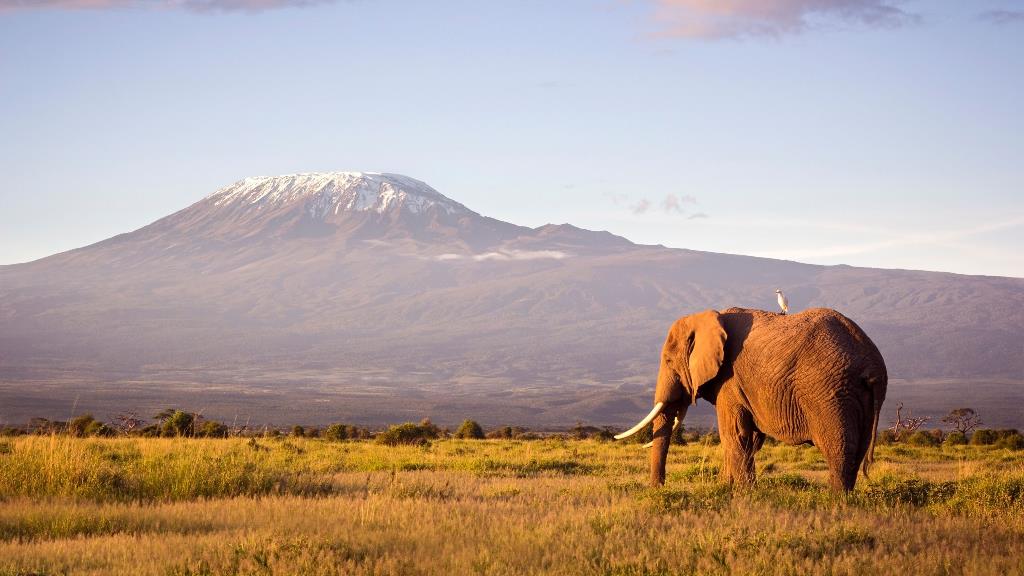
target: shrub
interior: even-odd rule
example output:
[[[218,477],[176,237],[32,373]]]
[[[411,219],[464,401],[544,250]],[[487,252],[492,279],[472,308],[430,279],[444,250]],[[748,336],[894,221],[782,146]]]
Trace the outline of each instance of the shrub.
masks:
[[[482,427],[475,420],[465,419],[453,436],[456,438],[465,439],[482,439],[485,437]]]
[[[593,439],[601,441],[608,441],[614,439],[614,432],[609,428],[601,428],[594,426],[586,426],[578,422],[569,432],[569,437],[576,440]],[[521,434],[516,434],[515,437],[521,437]]]
[[[418,426],[424,431],[422,432],[431,439],[437,439],[441,434],[441,430],[437,426],[433,424],[429,418],[423,418]]]
[[[226,438],[228,435],[228,427],[221,423],[215,421],[207,420],[202,423],[195,431],[196,436],[211,438]]]
[[[1009,435],[999,439],[995,445],[1000,448],[1004,448],[1012,450],[1024,450],[1024,436],[1018,433],[1013,435]]]
[[[161,435],[166,437],[181,436],[190,436],[194,435],[194,429],[195,417],[193,414],[185,412],[181,410],[176,410],[164,419],[160,427]]]
[[[996,432],[990,429],[978,429],[971,434],[970,443],[972,445],[990,445],[995,443],[998,439]]]
[[[486,434],[486,438],[491,439],[499,439],[528,438],[534,436],[529,433],[527,429],[521,427],[505,426],[491,431]]]
[[[713,429],[706,434],[701,438],[701,441],[712,445],[716,445],[720,444],[720,438],[719,434],[717,430]]]
[[[897,442],[898,438],[896,434],[890,429],[885,429],[878,433],[877,439],[880,444],[893,444]]]
[[[957,431],[953,431],[946,436],[943,443],[947,445],[966,445],[968,442],[967,436],[963,432]]]
[[[389,427],[387,430],[377,435],[376,442],[387,445],[414,444],[427,444],[429,441],[438,437],[438,430],[427,421],[427,427],[422,423],[419,425],[412,423],[406,423]]]
[[[695,431],[691,432],[685,430],[682,434],[682,440],[686,443],[699,442],[701,438],[701,435],[699,431]]]
[[[915,432],[907,438],[907,443],[916,446],[937,446],[939,443],[935,436],[925,431],[919,431]]]
[[[111,436],[113,431],[102,422],[95,420],[92,414],[86,414],[75,418],[70,421],[67,426],[67,433],[76,437],[101,436]]]
[[[320,437],[328,440],[337,441],[361,439],[369,438],[369,430],[352,425],[337,423],[329,426],[319,433]],[[311,435],[307,433],[307,436]]]
[[[296,437],[305,437],[305,430],[303,426],[299,425],[294,425],[291,430],[291,436]]]

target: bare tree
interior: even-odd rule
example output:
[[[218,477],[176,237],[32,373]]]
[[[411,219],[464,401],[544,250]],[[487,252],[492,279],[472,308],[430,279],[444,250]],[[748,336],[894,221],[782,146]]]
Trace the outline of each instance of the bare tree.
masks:
[[[140,426],[144,424],[144,420],[139,418],[135,412],[126,412],[118,415],[115,419],[115,426],[118,431],[125,435],[129,435],[133,432]]]
[[[953,410],[946,416],[942,418],[942,422],[953,426],[955,430],[966,435],[972,430],[983,424],[975,410],[971,408],[958,408]]]
[[[912,434],[916,431],[924,424],[932,418],[926,416],[922,417],[913,417],[908,409],[905,420],[901,415],[903,404],[901,401],[896,408],[896,418],[891,429],[894,439],[898,441]]]

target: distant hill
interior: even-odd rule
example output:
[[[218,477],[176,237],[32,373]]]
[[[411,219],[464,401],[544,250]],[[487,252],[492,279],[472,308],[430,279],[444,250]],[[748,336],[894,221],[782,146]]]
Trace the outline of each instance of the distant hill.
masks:
[[[0,423],[89,409],[102,413],[180,404],[224,419],[384,422],[427,415],[535,425],[633,422],[649,403],[661,342],[672,319],[697,310],[739,306],[775,309],[775,287],[786,290],[792,311],[818,306],[834,307],[859,323],[881,348],[893,379],[1024,382],[1024,283],[1022,279],[831,266],[640,245],[606,232],[587,231],[567,224],[527,228],[483,216],[414,179],[398,175],[341,172],[246,179],[215,192],[191,206],[133,232],[33,262],[0,267]]]

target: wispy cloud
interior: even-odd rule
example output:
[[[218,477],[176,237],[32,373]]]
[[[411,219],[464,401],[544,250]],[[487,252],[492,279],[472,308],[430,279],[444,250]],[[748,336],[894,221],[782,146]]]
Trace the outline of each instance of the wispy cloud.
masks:
[[[657,211],[670,215],[688,215],[688,219],[707,218],[707,213],[696,213],[690,214],[688,207],[697,204],[697,199],[690,195],[680,195],[669,193],[657,200],[653,201],[645,196],[636,200],[625,194],[613,194],[609,196],[615,206],[625,206],[634,215],[643,215]]]
[[[920,233],[893,234],[890,230],[877,230],[839,225],[833,226],[819,223],[805,226],[815,228],[830,228],[860,231],[873,240],[863,242],[813,246],[755,252],[749,255],[775,258],[794,259],[830,258],[869,253],[893,248],[917,245],[955,246],[964,239],[980,234],[1024,226],[1024,216],[1008,220],[943,231]],[[784,223],[784,227],[799,227],[798,223]]]
[[[1019,24],[1024,23],[1024,11],[1020,10],[990,10],[979,14],[978,18],[983,21],[998,25],[1015,24]]]
[[[678,196],[674,194],[668,194],[661,202],[662,210],[667,213],[674,213],[681,214],[685,212],[684,205],[697,203],[694,197],[687,195]]]
[[[905,11],[898,6],[900,0],[654,0],[658,31],[656,35],[663,36],[704,39],[715,39],[760,36],[775,37],[801,33],[830,20],[873,27],[896,27],[914,23],[920,20],[919,15]]]
[[[274,9],[296,7],[305,7],[333,3],[337,0],[0,0],[0,11],[35,10],[39,9],[72,10],[135,9],[170,10],[180,9],[196,12],[228,12],[233,11],[256,12]]]
[[[630,209],[633,214],[640,215],[647,213],[650,209],[652,205],[650,201],[646,198],[642,198],[630,206]]]
[[[568,253],[555,250],[541,250],[537,251],[517,250],[503,250],[472,254],[444,253],[433,258],[438,261],[524,261],[550,259],[559,260],[569,257]]]

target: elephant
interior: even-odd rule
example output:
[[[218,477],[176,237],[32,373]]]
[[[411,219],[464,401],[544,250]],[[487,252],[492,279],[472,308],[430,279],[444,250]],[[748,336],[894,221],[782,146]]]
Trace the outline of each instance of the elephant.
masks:
[[[670,327],[662,350],[652,411],[638,425],[615,437],[622,440],[653,422],[653,438],[650,460],[651,486],[663,486],[673,423],[682,422],[689,406],[701,397],[715,406],[724,458],[722,480],[745,486],[755,480],[754,457],[767,436],[791,445],[812,444],[820,449],[828,466],[830,486],[836,490],[853,490],[860,465],[866,478],[873,458],[880,410],[886,396],[887,378],[885,363],[877,347],[857,324],[833,309],[817,308],[790,315],[740,308],[730,308],[723,311],[707,310],[680,318]]]

